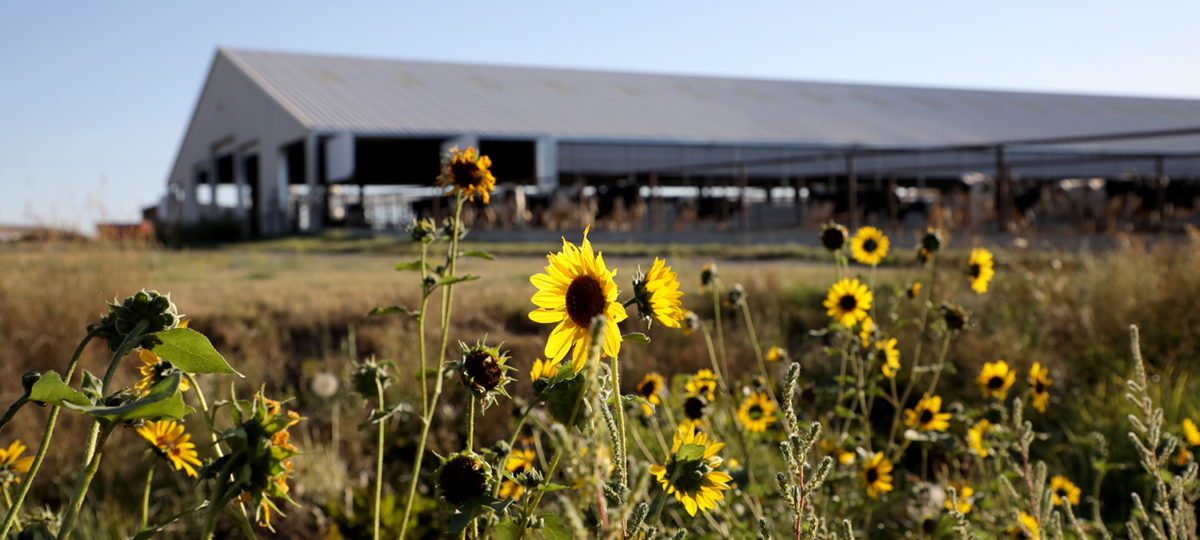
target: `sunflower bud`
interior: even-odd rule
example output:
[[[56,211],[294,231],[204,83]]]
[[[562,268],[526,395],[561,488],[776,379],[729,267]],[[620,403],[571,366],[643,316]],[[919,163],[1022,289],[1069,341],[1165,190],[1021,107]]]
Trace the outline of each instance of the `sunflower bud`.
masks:
[[[941,307],[943,318],[949,330],[961,330],[966,326],[968,319],[968,315],[961,307],[948,304],[943,304]]]
[[[414,219],[413,223],[409,225],[409,232],[412,239],[416,242],[425,244],[429,244],[436,240],[439,235],[439,231],[434,220],[430,218],[426,218],[419,221]]]
[[[437,475],[437,486],[445,500],[455,505],[461,506],[464,502],[471,498],[485,495],[491,475],[491,468],[474,453],[469,451],[450,456],[443,464]]]
[[[169,295],[162,295],[155,291],[142,290],[133,296],[128,297],[120,304],[115,303],[109,304],[109,312],[99,323],[89,326],[89,331],[97,331],[96,336],[105,338],[111,350],[116,351],[134,330],[138,328],[139,323],[145,322],[141,336],[177,327],[181,320],[176,307],[171,301]],[[147,339],[137,343],[148,348],[152,345]]]
[[[461,345],[463,354],[462,359],[453,365],[460,373],[462,382],[465,387],[477,396],[484,399],[483,408],[495,403],[497,394],[509,397],[503,386],[514,379],[507,376],[507,371],[515,369],[507,365],[509,359],[506,353],[500,352],[500,346],[488,347],[479,342],[473,346]]]
[[[384,389],[390,385],[390,375],[388,371],[390,363],[380,363],[372,358],[354,364],[350,382],[352,390],[367,399],[374,399],[378,393],[377,384]]]
[[[930,228],[922,237],[920,243],[922,249],[930,254],[935,254],[939,251],[943,244],[943,238],[940,230]]]
[[[848,232],[845,227],[834,222],[830,221],[822,225],[820,240],[821,245],[831,252],[840,250],[845,244],[848,237]]]
[[[700,282],[702,287],[710,287],[718,277],[717,267],[715,263],[706,263],[701,271]]]
[[[441,235],[448,239],[453,239],[455,232],[455,222],[453,218],[446,218],[443,222]],[[466,236],[468,232],[468,228],[460,222],[457,227],[458,235],[458,239],[460,240]]]
[[[741,283],[736,283],[729,293],[729,305],[733,307],[741,307],[745,300],[746,294],[744,288]]]
[[[700,329],[702,324],[698,315],[694,312],[689,310],[684,310],[684,317],[682,327],[682,332],[684,336],[688,336],[694,331]]]

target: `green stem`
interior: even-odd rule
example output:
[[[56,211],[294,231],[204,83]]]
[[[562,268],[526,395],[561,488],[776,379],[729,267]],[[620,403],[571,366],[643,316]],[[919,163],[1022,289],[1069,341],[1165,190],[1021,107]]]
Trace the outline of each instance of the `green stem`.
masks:
[[[196,394],[199,405],[203,415],[206,421],[206,425],[209,431],[209,437],[215,452],[218,457],[223,457],[224,453],[218,442],[218,437],[215,429],[214,420],[210,415],[210,411],[204,394],[193,374],[184,372],[184,376]]]
[[[93,433],[98,433],[98,437],[89,436],[89,450],[92,454],[90,459],[77,482],[76,488],[66,515],[64,517],[57,540],[66,540],[70,535],[76,523],[78,515],[91,483],[98,470],[103,455],[102,448],[108,437],[111,433],[111,429],[100,429],[98,422],[94,422],[95,427]]]
[[[5,511],[12,507],[12,500],[9,492],[7,488],[7,484],[3,484],[5,485],[0,486],[0,491],[2,491],[5,503]],[[18,520],[15,524],[15,531],[20,532],[22,528]]]
[[[611,358],[610,365],[611,382],[617,415],[616,419],[618,428],[617,439],[619,448],[615,449],[618,464],[617,471],[622,486],[629,488],[628,480],[627,461],[626,421],[620,387],[619,370],[619,360],[615,356]]]
[[[719,281],[714,277],[711,284],[714,315],[714,321],[717,338],[718,350],[720,354],[721,362],[725,372],[728,373],[728,362],[722,326],[722,316],[720,306],[720,288]],[[728,392],[733,391],[727,387],[722,387],[723,392]]]
[[[759,341],[757,339],[755,328],[748,307],[747,302],[744,298],[741,305],[741,310],[746,324],[750,340],[753,347],[759,368],[764,380],[764,385],[770,398],[773,403],[779,403],[774,392],[774,383],[768,371]]]
[[[109,394],[112,379],[122,359],[136,346],[140,343],[145,331],[149,328],[150,321],[146,319],[141,319],[127,336],[112,358],[104,376],[101,395],[103,397]]]
[[[418,328],[418,352],[421,367],[420,376],[422,396],[423,416],[428,414],[429,407],[427,379],[426,346],[424,337],[425,319],[430,295],[426,285],[426,281],[428,277],[427,258],[428,244],[422,242],[420,259],[422,296],[421,306],[417,316]]]
[[[400,539],[405,538],[418,483],[423,459],[434,412],[443,387],[445,362],[445,352],[448,336],[450,311],[452,304],[453,284],[446,284],[444,290],[442,301],[440,346],[439,351],[439,365],[433,394],[423,417],[423,423],[408,494],[402,521]],[[458,239],[461,226],[461,215],[464,199],[460,192],[456,198],[456,208],[450,248],[448,255],[449,263],[449,275],[454,277],[456,269]],[[423,334],[418,338],[424,340]]]
[[[385,435],[385,421],[381,419],[377,424],[375,479],[373,515],[373,539],[378,540],[380,528],[381,498],[383,479],[383,451]],[[378,411],[385,411],[385,398],[382,383],[379,377],[375,377]]]
[[[469,453],[473,450],[475,419],[475,412],[477,397],[472,393],[469,404],[468,427],[466,445],[466,449]]]
[[[145,486],[141,503],[141,519],[140,523],[142,531],[146,529],[148,522],[149,504],[152,482],[154,474],[154,467],[152,463],[148,468],[145,482]]]

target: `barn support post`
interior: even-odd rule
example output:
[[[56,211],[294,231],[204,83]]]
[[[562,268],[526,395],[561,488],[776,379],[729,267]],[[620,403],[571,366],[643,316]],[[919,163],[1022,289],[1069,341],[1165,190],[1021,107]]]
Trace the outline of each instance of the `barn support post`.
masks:
[[[663,210],[659,196],[658,177],[657,172],[649,172],[649,186],[650,192],[648,210],[650,214],[650,222],[651,230],[656,232],[663,230]]]
[[[248,219],[249,214],[246,202],[246,193],[248,185],[246,175],[245,164],[243,160],[241,151],[235,150],[232,155],[233,165],[234,183],[236,187],[236,196],[235,210],[242,237],[249,237],[253,228]]]
[[[304,143],[305,175],[305,181],[308,188],[308,194],[306,204],[308,211],[308,223],[307,232],[315,232],[324,229],[326,210],[325,206],[324,187],[318,184],[318,138],[316,133],[310,132],[305,136]]]
[[[859,227],[859,220],[857,204],[857,178],[855,168],[854,154],[846,154],[845,159],[845,172],[847,179],[849,221],[851,231],[856,231]]]
[[[1154,172],[1156,192],[1156,199],[1155,210],[1151,217],[1155,219],[1157,227],[1166,227],[1167,189],[1169,181],[1165,174],[1164,159],[1162,155],[1154,157]]]
[[[806,219],[806,202],[802,195],[806,182],[804,177],[797,177],[793,182],[794,196],[793,201],[796,225],[798,227],[803,227]]]
[[[898,203],[896,191],[897,189],[897,179],[895,171],[889,171],[888,175],[886,196],[889,226],[894,230],[899,230]]]
[[[1010,220],[1010,212],[1012,200],[1011,195],[1011,177],[1010,172],[1006,163],[1004,146],[1001,145],[996,147],[996,171],[997,187],[994,204],[996,208],[998,216],[997,228],[1001,231],[1008,231]]]
[[[739,195],[740,219],[740,227],[742,231],[748,231],[750,226],[749,222],[748,199],[747,195],[748,189],[748,173],[745,164],[738,166],[739,184]]]
[[[205,218],[214,220],[219,218],[219,207],[217,202],[218,186],[220,181],[219,176],[218,158],[216,157],[215,147],[210,147],[209,151],[208,160],[209,173],[206,178],[208,185],[208,189],[210,193],[209,204],[204,216]]]

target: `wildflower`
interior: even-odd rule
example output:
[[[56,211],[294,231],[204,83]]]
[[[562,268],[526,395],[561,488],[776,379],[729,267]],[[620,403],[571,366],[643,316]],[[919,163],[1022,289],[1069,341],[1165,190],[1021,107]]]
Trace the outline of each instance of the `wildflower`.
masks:
[[[700,369],[693,377],[686,382],[685,387],[688,396],[703,396],[710,402],[715,399],[715,391],[717,387],[717,380],[715,375],[710,369]]]
[[[871,342],[871,338],[874,334],[875,330],[875,325],[873,320],[868,314],[861,322],[859,335],[863,348],[868,348]]]
[[[153,446],[162,455],[168,458],[177,470],[184,469],[188,476],[198,476],[193,465],[201,465],[194,443],[189,442],[190,436],[184,432],[184,426],[174,421],[147,421],[140,427],[136,431]]]
[[[532,469],[536,456],[533,450],[527,449],[514,450],[505,461],[505,470],[513,475],[524,473]],[[515,500],[519,500],[525,489],[521,484],[512,480],[505,479],[501,485],[499,493],[500,497],[504,498],[511,497]]]
[[[822,230],[820,236],[820,242],[823,247],[832,252],[838,251],[844,246],[848,236],[848,232],[846,227],[831,221],[822,225]]]
[[[968,264],[968,274],[971,280],[971,286],[973,290],[979,294],[987,292],[988,284],[994,274],[993,268],[994,264],[992,254],[987,250],[983,248],[976,248],[972,250]]]
[[[488,347],[479,342],[469,347],[465,344],[460,344],[463,355],[459,362],[454,363],[454,367],[460,371],[462,384],[470,391],[483,400],[484,411],[491,404],[495,403],[498,395],[508,396],[504,386],[514,379],[507,376],[507,372],[515,368],[507,365],[508,355],[500,351],[499,346]]]
[[[1041,412],[1044,412],[1049,398],[1049,394],[1048,389],[1052,382],[1048,377],[1048,370],[1040,365],[1040,363],[1035,362],[1030,371],[1030,383],[1033,389],[1032,398],[1032,405]]]
[[[729,489],[728,483],[733,479],[729,474],[715,470],[722,465],[722,458],[716,454],[724,447],[724,443],[710,442],[706,433],[696,433],[694,424],[686,423],[675,432],[673,446],[665,466],[651,465],[650,471],[668,494],[673,494],[678,501],[682,503],[689,515],[694,516],[698,510],[707,511],[715,508],[717,501],[724,499],[723,491]]]
[[[1006,531],[1009,536],[1015,540],[1040,540],[1040,534],[1038,524],[1036,520],[1022,510],[1019,514],[1018,524],[1008,528]]]
[[[774,415],[776,407],[767,395],[760,393],[754,393],[747,397],[742,403],[738,411],[738,417],[747,431],[754,432],[763,432],[778,419]]]
[[[258,524],[273,531],[271,520],[274,514],[283,514],[272,499],[279,498],[295,504],[289,496],[290,488],[286,482],[294,469],[291,458],[299,453],[299,449],[289,443],[288,429],[303,419],[294,411],[284,411],[279,401],[267,398],[259,391],[251,402],[235,400],[231,402],[234,427],[226,432],[225,438],[233,451],[218,458],[205,469],[210,477],[218,471],[235,471],[236,482],[225,485],[217,496],[234,498],[230,491],[236,490],[238,502],[248,502],[254,509]],[[377,372],[371,371],[368,377],[375,377]]]
[[[1056,506],[1061,506],[1064,500],[1068,502],[1073,506],[1078,506],[1081,490],[1069,479],[1060,475],[1056,475],[1051,479],[1050,488],[1052,492],[1053,502]]]
[[[339,389],[340,383],[337,375],[329,372],[320,372],[315,375],[310,382],[310,390],[317,396],[324,399],[329,399],[336,395]]]
[[[869,460],[865,462],[861,475],[864,485],[868,495],[873,498],[878,499],[880,494],[892,491],[893,487],[892,482],[893,478],[891,474],[893,467],[891,463],[885,456],[883,452],[877,452]]]
[[[964,328],[968,321],[968,314],[961,307],[948,304],[942,304],[941,309],[944,322],[949,330],[960,330]]]
[[[437,475],[437,486],[445,500],[460,507],[467,499],[484,495],[488,483],[491,478],[491,469],[485,462],[472,452],[467,451],[450,456],[443,464]]]
[[[839,322],[845,326],[852,327],[857,322],[867,317],[874,296],[868,289],[866,284],[861,284],[858,280],[843,279],[832,286],[823,305],[827,309],[827,313],[835,322]]]
[[[983,441],[984,435],[994,429],[990,421],[983,419],[971,426],[968,430],[967,436],[968,444],[972,451],[982,457],[988,457],[988,449],[984,446]]]
[[[1002,361],[985,363],[976,381],[983,391],[984,398],[995,397],[1002,399],[1006,399],[1008,389],[1014,384],[1016,375],[1015,371],[1011,370],[1006,362]]]
[[[683,318],[681,331],[684,336],[688,336],[693,332],[701,327],[701,322],[697,314],[689,310],[683,310]]]
[[[971,511],[972,507],[970,499],[974,495],[974,490],[969,486],[964,485],[960,486],[955,486],[958,495],[957,500],[945,500],[945,508],[948,510],[957,509],[958,512],[965,515]]]
[[[705,288],[710,286],[714,283],[718,276],[716,264],[711,262],[705,264],[700,275],[700,285]]]
[[[919,297],[920,292],[922,285],[920,281],[915,281],[907,288],[906,292],[906,296],[910,299],[915,299]]]
[[[1195,423],[1189,418],[1185,418],[1182,423],[1184,437],[1188,445],[1195,446],[1200,446],[1200,429],[1198,429]]]
[[[491,161],[489,157],[479,155],[474,147],[468,147],[465,151],[461,151],[456,147],[452,147],[442,159],[442,171],[437,180],[438,186],[449,188],[445,195],[449,195],[457,192],[465,196],[469,200],[473,200],[474,194],[480,194],[483,204],[490,204],[490,193],[495,187],[495,179],[490,171]]]
[[[28,473],[34,459],[31,455],[20,459],[19,455],[27,449],[19,440],[15,440],[5,449],[0,449],[0,486],[4,486],[10,482],[15,481],[19,476]]]
[[[166,361],[151,351],[143,348],[139,352],[139,357],[143,364],[139,369],[144,378],[135,383],[134,390],[144,395],[149,392],[150,388],[156,383],[175,373],[181,372],[174,365]],[[181,378],[178,388],[180,392],[187,392],[191,388],[187,378]]]
[[[931,259],[933,255],[922,247],[919,247],[916,256],[919,263],[924,264],[928,263]]]
[[[887,254],[889,242],[880,230],[870,226],[864,226],[857,231],[851,242],[851,254],[858,263],[874,266],[881,262]]]
[[[645,375],[644,379],[637,385],[635,389],[638,394],[651,404],[655,405],[662,404],[658,395],[664,384],[664,379],[660,374],[652,372]],[[653,413],[652,405],[642,404],[644,415],[650,417]]]
[[[943,244],[943,238],[940,230],[931,228],[929,227],[920,240],[920,249],[931,255],[937,253]]]
[[[1176,461],[1176,465],[1180,467],[1184,467],[1193,459],[1193,455],[1190,451],[1186,446],[1181,446],[1177,452]]]
[[[779,361],[787,358],[787,352],[782,348],[778,346],[773,346],[766,352],[765,359],[770,362],[779,362]]]
[[[846,466],[851,465],[855,462],[856,458],[856,453],[848,450],[844,450],[838,453],[838,460],[841,464]]]
[[[618,293],[614,278],[616,271],[608,272],[601,254],[593,252],[585,229],[583,243],[578,248],[564,239],[561,252],[548,255],[549,265],[545,267],[546,273],[533,275],[530,280],[538,289],[531,300],[540,308],[529,313],[530,320],[541,323],[558,323],[548,338],[544,353],[548,359],[559,361],[573,345],[572,369],[577,373],[583,369],[591,336],[590,328],[592,319],[599,315],[606,315],[606,322],[603,331],[603,354],[613,357],[618,356],[622,339],[618,324],[627,317],[624,306],[616,301]]]
[[[905,424],[910,427],[922,431],[945,431],[949,426],[948,421],[951,416],[951,413],[940,413],[942,401],[940,396],[930,396],[927,392],[914,408],[905,410],[906,419]]]
[[[656,258],[654,263],[649,272],[644,275],[639,272],[633,279],[634,295],[640,313],[645,320],[656,319],[666,326],[672,328],[679,328],[684,317],[680,299],[683,293],[679,291],[679,283],[675,272],[661,260]]]
[[[898,341],[894,338],[884,341],[880,341],[876,343],[876,351],[882,361],[881,366],[881,370],[884,376],[888,378],[894,378],[901,366],[899,360],[900,353],[896,346]]]
[[[746,295],[744,287],[741,283],[736,283],[728,294],[728,300],[724,304],[725,306],[741,308],[744,304]]]
[[[548,360],[544,362],[541,358],[537,358],[533,363],[530,372],[530,378],[532,382],[542,378],[551,378],[556,375],[562,363]]]
[[[683,407],[685,415],[692,420],[697,421],[703,418],[708,403],[703,397],[697,396],[689,396],[684,402]]]

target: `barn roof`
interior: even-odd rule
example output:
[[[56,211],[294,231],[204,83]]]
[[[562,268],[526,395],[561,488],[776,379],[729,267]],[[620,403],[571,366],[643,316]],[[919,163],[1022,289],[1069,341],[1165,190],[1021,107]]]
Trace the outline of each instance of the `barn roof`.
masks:
[[[1004,142],[1093,134],[1186,130],[1200,127],[1200,100],[967,90],[670,75],[432,62],[223,49],[218,50],[311,130],[413,136],[471,134],[489,137],[555,137],[563,140],[650,141],[912,148]],[[1101,151],[1196,152],[1200,147],[1200,135],[1191,131],[1185,136],[1078,142],[1074,146]]]

